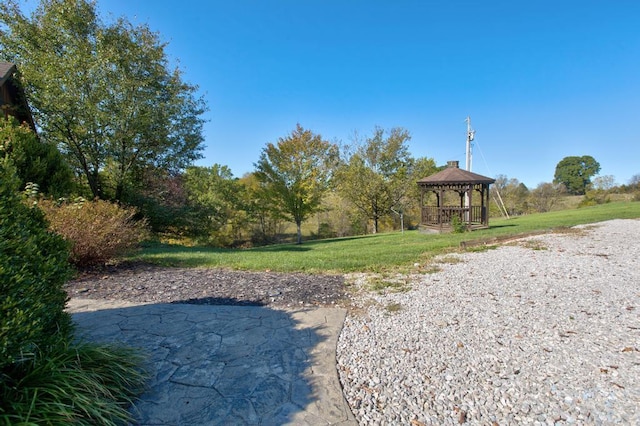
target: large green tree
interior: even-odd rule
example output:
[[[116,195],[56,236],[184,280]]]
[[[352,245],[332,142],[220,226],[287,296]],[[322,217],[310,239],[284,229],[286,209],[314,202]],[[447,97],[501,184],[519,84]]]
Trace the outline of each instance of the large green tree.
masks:
[[[264,148],[258,161],[255,165],[255,176],[262,183],[265,196],[283,217],[294,222],[297,228],[297,241],[299,245],[302,241],[301,225],[307,218],[319,209],[324,193],[328,189],[332,175],[334,163],[337,159],[338,149],[336,145],[322,139],[321,135],[305,129],[299,123],[291,134],[278,140],[277,144],[270,143]]]
[[[135,173],[147,168],[182,169],[201,156],[203,113],[206,108],[203,99],[196,96],[197,87],[184,83],[180,69],[170,69],[164,43],[146,25],[134,26],[122,18],[108,24],[100,21],[94,0],[43,0],[30,16],[25,16],[15,0],[0,2],[0,47],[4,58],[18,64],[26,94],[42,137],[59,146],[79,173],[84,176],[92,194],[97,197],[121,199],[123,192]]]
[[[569,156],[562,159],[556,166],[554,178],[554,183],[563,184],[569,193],[576,195],[584,195],[586,191],[591,183],[591,178],[599,173],[600,169],[600,164],[591,156],[586,155],[584,156]]]
[[[373,224],[373,234],[378,232],[380,219],[391,214],[393,210],[403,210],[408,195],[413,193],[415,175],[413,171],[416,162],[409,153],[407,144],[410,139],[409,131],[401,128],[393,128],[388,132],[381,128],[377,127],[374,132],[373,136],[367,138],[364,143],[356,141],[352,152],[347,152],[337,175],[337,186],[340,193],[354,204]]]

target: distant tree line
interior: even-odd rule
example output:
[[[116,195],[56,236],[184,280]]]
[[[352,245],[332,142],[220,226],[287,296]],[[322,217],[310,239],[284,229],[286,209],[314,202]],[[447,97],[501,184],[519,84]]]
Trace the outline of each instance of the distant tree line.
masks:
[[[170,69],[163,42],[146,25],[134,26],[123,17],[107,24],[101,20],[92,0],[43,0],[30,16],[25,16],[15,0],[0,3],[0,59],[17,63],[20,79],[38,127],[38,137],[26,127],[7,119],[0,122],[1,153],[12,158],[23,188],[30,182],[37,184],[42,195],[53,197],[99,199],[137,208],[139,218],[144,218],[155,233],[223,247],[276,243],[290,236],[301,243],[303,234],[321,238],[337,237],[399,229],[401,221],[406,228],[417,228],[421,216],[420,193],[415,181],[441,170],[432,158],[411,156],[408,145],[411,135],[407,129],[375,127],[370,135],[355,135],[349,143],[334,143],[298,124],[288,135],[266,144],[255,163],[255,171],[235,178],[227,166],[214,164],[209,167],[192,166],[203,150],[202,117],[208,106],[196,93],[197,87],[184,81],[180,69]],[[492,215],[514,215],[553,210],[565,194],[583,195],[587,203],[603,202],[611,190],[638,191],[638,175],[625,187],[617,187],[610,176],[595,177],[601,166],[590,156],[563,158],[556,167],[554,181],[530,189],[516,179],[498,176],[492,190]]]

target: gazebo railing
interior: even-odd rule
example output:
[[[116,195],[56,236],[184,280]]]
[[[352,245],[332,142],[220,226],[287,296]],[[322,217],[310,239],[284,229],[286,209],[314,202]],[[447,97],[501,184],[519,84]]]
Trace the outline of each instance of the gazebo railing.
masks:
[[[478,206],[471,206],[471,208],[455,206],[444,206],[440,207],[434,206],[422,206],[422,223],[428,225],[450,224],[455,216],[463,223],[478,224],[484,224],[486,217],[486,207]]]

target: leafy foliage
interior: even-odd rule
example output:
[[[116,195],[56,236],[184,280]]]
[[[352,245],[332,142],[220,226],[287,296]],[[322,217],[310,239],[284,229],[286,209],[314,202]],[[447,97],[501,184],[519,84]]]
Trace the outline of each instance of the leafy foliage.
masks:
[[[192,234],[197,227],[197,216],[189,202],[187,192],[184,186],[184,178],[182,174],[172,174],[160,169],[151,168],[137,174],[136,180],[137,184],[128,186],[124,193],[123,202],[138,209],[139,213],[147,220],[152,232],[159,234],[171,234],[179,237]]]
[[[50,144],[39,141],[36,136],[26,123],[20,125],[14,117],[7,119],[0,116],[0,156],[7,155],[15,166],[20,180],[20,189],[24,189],[25,185],[29,182],[37,184],[42,193],[56,197],[68,196],[73,191],[74,186],[73,173],[56,147]]]
[[[68,244],[59,236],[47,230],[47,223],[41,211],[32,204],[30,208],[17,190],[19,182],[11,161],[6,157],[0,160],[0,293],[2,297],[0,304],[0,424],[44,424],[115,425],[131,419],[126,407],[140,391],[146,377],[140,369],[141,357],[131,349],[91,344],[76,344],[71,318],[64,310],[67,298],[63,285],[73,272],[68,263]]]
[[[321,136],[304,129],[299,123],[289,136],[279,139],[277,145],[270,143],[263,149],[259,161],[255,164],[256,170],[255,175],[262,185],[266,197],[279,214],[295,223],[297,227],[298,243],[302,243],[301,228],[301,223],[318,210],[324,194],[328,188],[333,170],[333,164],[337,156],[337,147],[333,144],[323,140]]]
[[[102,200],[90,201],[78,200],[74,202],[64,202],[60,203],[49,200],[40,200],[37,205],[44,211],[52,229],[71,244],[70,261],[75,265],[84,267],[103,264],[125,254],[135,247],[148,236],[145,222],[136,220],[136,210]]]
[[[63,239],[47,230],[47,224],[42,214],[37,208],[29,207],[24,203],[18,192],[18,180],[15,176],[15,170],[7,158],[0,160],[0,293],[2,297],[0,304],[0,386],[7,386],[5,379],[6,370],[16,363],[21,363],[36,356],[40,352],[45,353],[62,339],[66,338],[71,331],[70,317],[64,310],[67,296],[62,287],[72,272],[67,262],[68,246]]]
[[[611,199],[609,195],[605,190],[599,189],[594,189],[586,192],[583,198],[579,203],[578,207],[583,207],[592,206],[600,204],[607,203],[611,202]]]
[[[566,194],[566,189],[563,184],[542,183],[530,192],[529,200],[531,208],[536,212],[542,213],[551,211],[555,205],[557,205],[562,195]]]
[[[139,368],[143,360],[139,353],[127,347],[89,343],[73,344],[68,340],[62,342],[46,354],[40,354],[22,363],[13,365],[4,371],[6,381],[0,388],[0,424],[97,425],[114,426],[124,424],[132,419],[127,409],[137,394],[141,393],[147,374]]]
[[[468,231],[467,226],[464,221],[459,217],[461,216],[454,215],[451,220],[451,228],[453,233],[464,233]]]
[[[502,201],[507,214],[510,216],[520,215],[528,212],[529,206],[529,199],[530,191],[525,185],[514,178],[509,179],[506,175],[498,175],[493,186],[491,188],[491,195],[494,200]],[[495,206],[497,210],[496,214],[504,214],[496,201]]]
[[[412,194],[417,197],[412,189],[416,187],[414,180],[420,179],[414,171],[416,163],[409,153],[407,143],[410,139],[409,132],[401,128],[394,128],[387,132],[377,126],[372,137],[367,138],[363,145],[356,141],[356,145],[353,153],[347,152],[343,164],[339,169],[337,175],[337,187],[340,193],[357,207],[364,216],[373,221],[373,234],[378,232],[380,220],[386,216],[390,215],[393,209],[400,211],[406,210],[407,198]],[[435,163],[421,163],[420,172],[429,174],[426,166],[432,166],[435,170]]]
[[[47,140],[62,147],[79,175],[83,175],[94,197],[120,199],[127,182],[131,181],[134,173],[148,167],[158,167],[175,171],[185,167],[200,156],[203,121],[200,117],[206,108],[203,99],[195,97],[196,87],[182,81],[181,72],[177,69],[170,71],[166,54],[157,34],[144,25],[135,27],[122,18],[108,25],[100,21],[94,2],[83,0],[43,0],[30,18],[23,15],[17,2],[10,0],[0,4],[0,23],[8,30],[0,32],[0,46],[6,58],[18,64],[22,74],[24,87],[42,136]],[[112,184],[106,189],[105,182]]]
[[[242,191],[244,211],[249,218],[250,236],[251,243],[255,245],[263,245],[277,243],[281,234],[284,233],[285,225],[284,220],[277,205],[277,200],[272,199],[263,189],[263,185],[257,178],[255,173],[244,175],[239,181],[245,190]]]
[[[211,167],[191,167],[187,169],[183,179],[189,202],[192,206],[198,218],[198,233],[203,236],[206,242],[218,246],[230,246],[241,238],[242,229],[247,227],[248,218],[243,206],[244,186],[234,177],[228,167],[216,164]]]
[[[575,156],[565,157],[557,164],[554,177],[554,183],[563,184],[569,193],[577,195],[583,195],[586,191],[591,183],[591,178],[600,172],[600,164],[591,156],[586,155],[581,157]]]

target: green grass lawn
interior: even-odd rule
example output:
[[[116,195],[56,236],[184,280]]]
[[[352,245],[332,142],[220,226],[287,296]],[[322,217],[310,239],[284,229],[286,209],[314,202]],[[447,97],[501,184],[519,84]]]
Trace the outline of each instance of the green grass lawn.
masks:
[[[493,219],[489,229],[460,234],[428,234],[417,231],[396,232],[374,235],[304,242],[302,245],[287,244],[247,249],[220,249],[205,247],[188,247],[173,245],[150,245],[132,259],[168,266],[197,267],[221,267],[245,270],[319,273],[324,272],[337,273],[359,271],[365,272],[407,269],[418,263],[424,264],[434,255],[458,249],[462,241],[503,237],[545,230],[549,230],[603,221],[617,218],[630,219],[640,218],[640,202],[617,202],[590,207],[529,215],[508,219]]]

